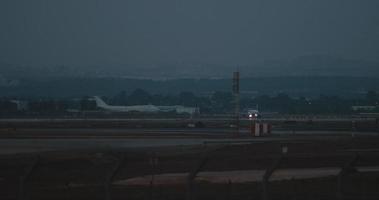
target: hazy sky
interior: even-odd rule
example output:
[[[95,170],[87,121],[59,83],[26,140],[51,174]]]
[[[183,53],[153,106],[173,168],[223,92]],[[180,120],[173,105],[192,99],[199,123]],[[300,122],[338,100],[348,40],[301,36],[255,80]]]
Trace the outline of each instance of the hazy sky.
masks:
[[[250,64],[269,59],[292,58],[297,56],[313,54],[327,54],[360,59],[379,60],[379,0],[374,0],[0,0],[0,61],[14,64],[33,65],[73,65],[77,66],[100,65],[162,64],[169,63],[204,63],[234,65],[239,64]]]

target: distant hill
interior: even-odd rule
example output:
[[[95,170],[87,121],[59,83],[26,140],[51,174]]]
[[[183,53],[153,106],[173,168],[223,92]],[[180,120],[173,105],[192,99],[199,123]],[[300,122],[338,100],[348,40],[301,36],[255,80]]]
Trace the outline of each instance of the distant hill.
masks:
[[[231,92],[231,79],[181,79],[159,80],[116,78],[90,78],[76,77],[67,78],[61,77],[59,78],[31,79],[18,79],[16,85],[0,85],[0,96],[63,97],[71,97],[99,95],[114,95],[122,91],[129,93],[136,89],[141,88],[153,94],[176,94],[183,91],[189,91],[201,95],[209,95],[216,91],[220,91]],[[254,96],[266,94],[269,95],[275,95],[279,93],[285,93],[294,96],[315,97],[321,94],[337,96],[358,97],[356,96],[364,95],[367,91],[372,90],[379,91],[379,78],[369,77],[335,77],[331,76],[327,77],[319,76],[289,76],[285,77],[267,77],[245,78],[241,78],[241,91],[242,95]]]
[[[85,66],[80,67],[74,66],[17,66],[0,62],[0,75],[7,78],[15,79],[19,78],[62,77],[106,77],[121,78],[164,79],[202,78],[209,78],[213,79],[224,78],[229,78],[232,72],[238,68],[241,72],[241,77],[263,77],[286,76],[336,76],[359,77],[379,77],[379,63],[362,60],[350,59],[343,58],[325,55],[309,55],[287,60],[271,60],[250,65],[240,66],[234,66],[213,64],[201,63],[183,63],[148,65],[134,65],[102,66]]]
[[[265,62],[256,68],[257,71],[262,73],[259,75],[266,76],[276,76],[280,75],[285,76],[339,76],[362,77],[379,77],[379,63],[360,60],[348,59],[324,55],[313,55],[311,56],[304,56],[289,60],[283,60],[269,61]],[[252,71],[246,68],[247,73],[251,73]],[[249,75],[255,76],[259,76],[255,73]]]
[[[42,66],[37,67],[17,66],[6,63],[0,63],[0,86],[1,96],[58,96],[62,97],[88,95],[113,95],[123,90],[130,92],[140,87],[152,93],[177,93],[183,91],[189,91],[200,94],[209,94],[215,91],[231,91],[231,75],[236,66],[227,66],[200,64],[189,64],[121,67],[123,66],[105,67],[97,66],[81,68],[70,66]],[[267,61],[253,66],[238,66],[241,73],[241,89],[244,94],[252,95],[285,93],[295,96],[316,96],[322,94],[348,96],[354,96],[363,94],[369,90],[379,91],[379,63],[319,55],[297,57],[296,59]]]

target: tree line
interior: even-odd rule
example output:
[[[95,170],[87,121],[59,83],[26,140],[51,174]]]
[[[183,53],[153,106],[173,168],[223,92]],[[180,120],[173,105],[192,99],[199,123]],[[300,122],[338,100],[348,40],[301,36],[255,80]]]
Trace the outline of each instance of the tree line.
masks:
[[[280,93],[276,95],[262,95],[254,97],[246,95],[241,95],[240,104],[242,112],[248,109],[258,109],[263,112],[276,112],[286,114],[348,114],[353,112],[352,107],[357,105],[376,106],[372,112],[379,112],[378,107],[379,97],[375,91],[368,91],[365,96],[358,98],[344,98],[336,96],[321,95],[316,98],[292,97],[284,93]],[[213,114],[222,114],[234,112],[234,98],[232,92],[217,91],[210,94],[196,95],[191,92],[181,92],[177,94],[152,94],[142,89],[137,89],[130,93],[122,91],[112,96],[103,96],[102,99],[110,105],[122,105],[126,106],[133,105],[145,105],[149,104],[158,105],[181,105],[191,107],[198,107],[202,113]],[[12,100],[17,98],[4,97],[0,99],[0,112],[4,114],[15,113],[57,113],[68,112],[69,110],[84,111],[97,111],[96,102],[89,96],[84,96],[80,98],[70,99],[38,98],[20,99],[27,102],[27,109],[20,110],[19,106]]]

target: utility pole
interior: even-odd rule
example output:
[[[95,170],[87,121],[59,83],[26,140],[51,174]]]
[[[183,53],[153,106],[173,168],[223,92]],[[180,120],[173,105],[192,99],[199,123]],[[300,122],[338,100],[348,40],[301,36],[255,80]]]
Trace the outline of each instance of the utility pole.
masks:
[[[234,100],[235,108],[235,120],[236,132],[236,136],[239,136],[240,122],[240,76],[239,71],[237,71],[233,73],[233,85],[232,87]]]

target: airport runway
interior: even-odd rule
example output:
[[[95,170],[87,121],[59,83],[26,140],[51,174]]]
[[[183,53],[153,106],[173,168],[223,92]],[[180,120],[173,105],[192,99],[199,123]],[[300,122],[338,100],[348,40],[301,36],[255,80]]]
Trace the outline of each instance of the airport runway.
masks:
[[[231,128],[169,128],[152,129],[120,128],[76,128],[68,129],[48,128],[38,129],[34,128],[28,129],[21,129],[0,129],[0,154],[29,153],[31,152],[54,151],[76,149],[105,149],[146,148],[156,147],[179,146],[226,144],[257,143],[275,141],[292,142],[297,141],[326,140],[359,136],[378,136],[379,134],[375,132],[328,131],[282,131],[276,130],[269,136],[258,138],[251,135],[248,129],[241,129],[237,136],[236,130]]]
[[[44,138],[0,139],[0,154],[10,154],[27,153],[53,151],[57,151],[89,149],[102,149],[106,150],[129,149],[138,149],[164,147],[180,147],[206,145],[235,145],[255,143],[276,142],[288,143],[314,141],[326,141],[337,140],[341,138],[348,138],[352,136],[344,135],[322,135],[324,136],[316,135],[283,135],[279,136],[255,138],[251,137],[237,138],[202,138],[180,137],[147,137],[137,138],[139,137],[130,138],[119,136],[111,136],[107,138],[101,137],[69,138]]]
[[[160,137],[192,137],[199,136],[203,137],[212,136],[231,136],[236,133],[236,129],[214,128],[149,128],[151,129],[143,128],[64,128],[60,129],[56,128],[19,128],[15,129],[0,129],[0,138],[60,138],[62,137],[67,138],[90,137],[155,137],[159,136]],[[248,135],[248,129],[242,129],[238,132],[242,135]]]
[[[44,139],[51,138],[106,138],[139,138],[143,137],[150,138],[163,138],[167,137],[172,138],[183,138],[187,137],[194,138],[200,137],[203,138],[224,137],[229,138],[237,135],[243,137],[253,137],[248,128],[241,128],[237,133],[237,130],[233,128],[61,128],[63,129],[55,128],[10,128],[8,129],[0,129],[0,139],[9,139],[46,138]],[[364,135],[379,136],[379,132],[367,131],[363,132],[355,131],[333,131],[311,130],[297,131],[299,130],[273,130],[271,135],[356,135],[354,134]]]

